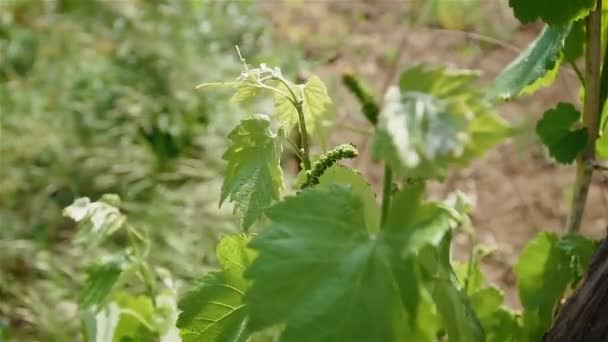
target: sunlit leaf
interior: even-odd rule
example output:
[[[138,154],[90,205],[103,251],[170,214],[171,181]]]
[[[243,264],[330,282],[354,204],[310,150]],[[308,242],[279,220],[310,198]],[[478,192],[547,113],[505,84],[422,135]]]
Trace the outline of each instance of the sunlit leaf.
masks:
[[[217,248],[217,256],[223,271],[208,273],[197,281],[179,302],[180,313],[177,325],[180,329],[183,341],[236,342],[246,341],[249,335],[247,306],[244,302],[244,296],[249,286],[249,282],[243,278],[243,273],[256,255],[246,247],[250,237],[243,235],[224,237]]]
[[[328,109],[332,102],[327,92],[327,88],[319,77],[312,75],[304,85],[291,85],[293,92],[302,100],[303,112],[307,127],[308,133],[312,134],[318,128]],[[275,93],[275,114],[282,123],[286,130],[290,130],[297,126],[298,122],[298,113],[292,102],[287,98],[279,93]],[[283,91],[283,93],[290,94],[287,87],[283,83],[278,83],[277,88]]]
[[[586,128],[572,129],[573,125],[580,120],[581,115],[573,105],[566,103],[560,103],[554,108],[546,111],[537,125],[536,130],[541,140],[548,148],[551,156],[561,163],[569,164],[574,161],[579,152],[583,150],[587,142],[588,136]]]
[[[222,189],[220,204],[230,195],[230,201],[234,202],[234,211],[240,217],[242,226],[246,229],[252,225],[261,215],[263,211],[273,200],[277,200],[283,187],[283,180],[280,162],[281,145],[276,134],[271,131],[269,119],[265,116],[256,115],[242,121],[227,137],[232,141],[222,158],[228,162]]]
[[[555,306],[569,286],[580,278],[580,270],[582,259],[588,259],[593,250],[588,250],[590,245],[575,237],[567,237],[560,241],[556,234],[544,232],[538,235],[526,245],[514,269],[518,279],[519,296],[524,309],[523,317],[525,340],[533,341],[541,340],[544,333],[549,327],[552,321]]]
[[[551,84],[555,78],[559,69],[560,61],[560,52],[564,46],[564,42],[570,30],[570,25],[559,27],[546,26],[536,39],[512,62],[501,72],[488,91],[487,97],[491,99],[497,98],[502,99],[510,99],[524,93],[532,93],[542,86],[547,86]]]
[[[124,292],[114,294],[112,303],[118,305],[121,309],[122,313],[115,331],[114,342],[131,341],[152,342],[157,340],[153,324],[153,319],[155,312],[154,305],[151,298],[143,295],[134,296]]]

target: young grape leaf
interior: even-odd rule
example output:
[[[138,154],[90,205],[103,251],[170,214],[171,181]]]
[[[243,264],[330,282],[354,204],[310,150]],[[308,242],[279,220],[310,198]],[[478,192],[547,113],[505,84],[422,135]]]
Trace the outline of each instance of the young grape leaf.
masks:
[[[194,341],[225,342],[245,342],[249,335],[247,306],[244,302],[244,297],[250,283],[243,277],[243,272],[250,264],[255,256],[252,250],[248,249],[249,237],[245,235],[224,237],[217,248],[217,256],[223,271],[209,273],[202,277],[184,296],[179,303],[179,307],[182,311],[179,316],[177,324],[181,331],[181,335],[184,342]]]
[[[121,255],[114,255],[106,259],[87,268],[86,273],[86,279],[83,289],[81,290],[79,302],[82,309],[91,309],[94,311],[102,307],[104,303],[129,267],[132,265],[133,261],[129,252]]]
[[[446,234],[442,239],[438,248],[432,248],[429,244],[423,249],[420,256],[423,273],[425,277],[425,285],[431,294],[447,332],[449,340],[453,342],[485,341],[485,335],[480,322],[472,308],[464,291],[461,287],[453,270],[450,264],[450,252],[451,234]]]
[[[263,88],[261,88],[259,84],[257,84],[254,74],[243,74],[239,79],[240,82],[235,86],[236,90],[235,94],[229,99],[233,102],[243,102],[248,100],[256,96],[262,92]]]
[[[398,174],[414,178],[443,178],[448,164],[455,163],[465,164],[474,156],[479,156],[489,147],[503,138],[510,132],[505,122],[491,112],[489,105],[475,88],[473,83],[478,74],[468,71],[452,71],[445,68],[417,65],[407,69],[402,73],[399,88],[393,87],[386,93],[384,107],[380,115],[379,128],[374,138],[373,155],[377,158],[385,160]]]
[[[399,214],[393,214],[393,228],[371,235],[364,216],[364,202],[352,188],[332,183],[327,189],[317,187],[308,189],[273,206],[265,212],[273,225],[253,239],[250,246],[260,254],[245,274],[254,281],[245,298],[250,307],[252,329],[257,330],[279,324],[285,325],[281,341],[401,341],[412,335],[402,330],[410,328],[411,314],[403,303],[417,300],[404,300],[403,295],[420,297],[417,291],[403,291],[400,287],[405,283],[416,282],[410,269],[408,274],[405,261],[414,256],[422,246],[436,241],[436,234],[424,233],[451,230],[445,210],[432,210],[430,205],[422,212],[417,211],[422,205],[392,206]],[[417,201],[421,200],[413,193],[401,197]],[[401,220],[398,216],[408,217]]]
[[[232,141],[222,158],[228,162],[221,195],[220,206],[229,195],[230,201],[234,203],[234,210],[241,220],[241,226],[246,229],[252,225],[261,215],[263,211],[273,200],[277,200],[283,187],[283,178],[280,163],[281,146],[277,135],[271,131],[268,117],[261,115],[256,115],[242,121],[227,137]]]
[[[487,98],[492,99],[497,98],[507,100],[515,97],[521,94],[534,92],[541,87],[552,84],[558,72],[560,64],[560,52],[564,46],[564,42],[570,30],[570,25],[560,27],[546,26],[535,40],[512,62],[500,73],[488,91]],[[531,1],[523,0],[529,3]]]
[[[327,88],[318,76],[311,76],[304,85],[292,85],[292,89],[298,97],[302,100],[303,112],[309,134],[313,134],[315,130],[320,124],[328,107],[332,102],[327,92]],[[298,125],[298,114],[296,109],[289,99],[279,93],[275,93],[274,97],[275,101],[275,114],[282,123],[284,128],[289,131]],[[276,87],[285,93],[290,94],[287,88],[284,84],[280,83]]]
[[[513,9],[515,17],[523,23],[530,23],[540,18],[546,23],[555,26],[563,26],[574,20],[585,17],[595,6],[596,0],[509,0],[509,4]]]
[[[128,341],[157,341],[156,334],[153,324],[153,319],[155,312],[155,308],[151,298],[144,295],[133,296],[125,292],[118,292],[113,297],[112,304],[118,305],[122,312],[114,333],[114,339],[109,341],[119,342]],[[163,342],[161,339],[159,342]]]
[[[587,142],[588,136],[586,128],[572,130],[571,127],[580,120],[581,115],[573,105],[568,103],[560,103],[554,108],[546,111],[537,125],[536,130],[541,140],[547,147],[551,156],[560,163],[568,164],[573,162],[578,154],[583,150]]]
[[[380,212],[376,200],[376,195],[375,193],[365,178],[356,170],[346,167],[338,165],[335,165],[330,168],[320,177],[318,187],[324,189],[329,189],[332,184],[340,184],[350,186],[355,193],[363,200],[364,208],[365,226],[369,228],[371,234],[379,232]]]
[[[573,238],[569,238],[563,242],[554,233],[542,232],[526,245],[514,269],[516,275],[518,279],[518,287],[520,299],[524,309],[523,315],[525,340],[530,341],[542,340],[543,334],[551,324],[556,303],[560,300],[566,289],[579,278],[579,265],[576,261],[576,254],[579,259],[589,258],[579,253],[586,248],[573,247],[581,244],[580,242],[572,243]]]
[[[92,249],[122,227],[126,221],[126,217],[120,213],[119,209],[115,206],[119,201],[115,196],[109,195],[105,195],[100,201],[92,202],[86,197],[76,199],[73,204],[65,208],[63,212],[64,216],[68,217],[79,223],[79,230],[75,240],[79,243],[85,244]]]

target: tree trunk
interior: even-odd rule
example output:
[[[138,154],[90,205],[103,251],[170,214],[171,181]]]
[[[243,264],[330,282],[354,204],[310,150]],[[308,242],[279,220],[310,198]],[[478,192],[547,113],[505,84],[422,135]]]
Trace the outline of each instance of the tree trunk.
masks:
[[[596,342],[608,341],[608,236],[603,242],[591,261],[586,277],[582,283],[568,300],[558,313],[551,328],[545,335],[543,341],[548,342]]]

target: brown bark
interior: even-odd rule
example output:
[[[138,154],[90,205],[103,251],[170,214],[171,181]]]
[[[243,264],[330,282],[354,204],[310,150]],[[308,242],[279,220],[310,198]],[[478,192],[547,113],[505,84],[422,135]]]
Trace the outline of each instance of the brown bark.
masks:
[[[585,279],[575,292],[566,302],[557,315],[550,330],[545,335],[543,341],[548,342],[601,342],[608,341],[608,236],[592,259]]]

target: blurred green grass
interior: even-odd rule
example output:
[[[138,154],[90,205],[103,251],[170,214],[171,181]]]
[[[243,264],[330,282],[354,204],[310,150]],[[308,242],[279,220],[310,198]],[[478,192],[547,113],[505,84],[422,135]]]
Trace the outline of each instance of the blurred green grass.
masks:
[[[269,26],[250,1],[144,1],[60,0],[56,1],[0,0],[0,333],[7,330],[13,340],[72,341],[78,328],[74,299],[82,276],[82,259],[101,255],[105,251],[85,251],[71,245],[75,226],[60,214],[76,197],[87,196],[96,199],[104,193],[119,193],[132,223],[149,227],[154,243],[152,257],[155,265],[168,269],[180,280],[189,280],[214,263],[214,247],[219,235],[234,230],[235,226],[227,210],[217,211],[222,166],[221,157],[225,144],[224,136],[244,113],[235,106],[227,105],[229,93],[206,93],[193,89],[200,82],[230,79],[239,75],[241,66],[233,49],[236,44],[252,62],[298,53],[275,46]],[[298,58],[285,58],[296,63]]]

